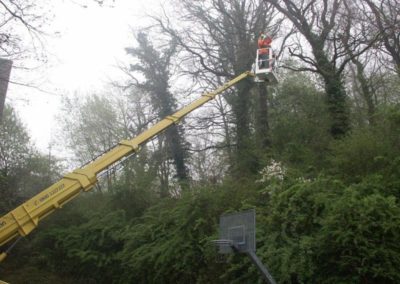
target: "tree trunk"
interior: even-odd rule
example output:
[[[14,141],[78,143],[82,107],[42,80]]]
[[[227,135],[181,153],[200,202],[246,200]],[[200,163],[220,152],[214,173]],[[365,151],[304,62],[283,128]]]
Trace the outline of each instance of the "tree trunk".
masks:
[[[313,52],[317,63],[320,69],[325,85],[325,90],[327,97],[327,104],[331,119],[330,134],[336,139],[343,137],[349,129],[349,115],[346,101],[347,97],[342,78],[341,73],[339,73],[334,64],[328,60],[327,56],[322,48],[320,48],[318,43],[311,43],[313,48]]]
[[[6,95],[8,87],[8,84],[10,76],[13,61],[5,59],[0,59],[0,122],[2,121],[4,105],[5,103]]]
[[[257,147],[261,152],[265,152],[269,148],[270,144],[269,132],[268,113],[268,91],[267,86],[263,84],[258,84],[258,103],[257,107],[258,107],[256,115],[256,127]]]
[[[364,68],[360,61],[358,61],[354,57],[353,62],[355,65],[357,70],[357,74],[356,75],[358,80],[360,84],[361,90],[360,92],[365,101],[367,106],[367,110],[368,120],[370,125],[374,125],[375,106],[373,98],[373,95],[369,86],[369,84],[367,78],[365,77]]]
[[[173,125],[167,129],[165,133],[168,147],[171,153],[170,153],[174,162],[176,170],[176,175],[179,183],[182,189],[186,189],[188,186],[188,176],[187,169],[185,163],[185,153],[183,145],[184,140],[181,136],[179,129],[177,125]]]
[[[236,162],[234,168],[234,175],[239,177],[240,176],[247,176],[253,173],[257,172],[258,167],[258,163],[253,151],[252,146],[251,136],[249,124],[250,120],[249,109],[249,101],[248,97],[252,87],[252,83],[249,79],[238,84],[238,93],[237,98],[233,106],[233,110],[235,115],[236,125],[236,143],[237,147],[236,158]]]
[[[342,81],[341,76],[337,74],[333,74],[330,76],[324,77],[326,93],[327,93],[327,101],[328,109],[330,113],[331,117],[331,125],[330,132],[333,137],[337,139],[342,137],[348,132],[349,128],[349,116],[347,107],[346,102],[346,93]]]

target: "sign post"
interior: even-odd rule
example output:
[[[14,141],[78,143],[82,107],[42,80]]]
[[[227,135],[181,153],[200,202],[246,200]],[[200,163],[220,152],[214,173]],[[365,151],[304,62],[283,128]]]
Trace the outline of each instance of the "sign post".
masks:
[[[0,122],[2,121],[3,113],[5,102],[6,95],[8,87],[8,82],[9,82],[12,65],[13,62],[11,60],[5,59],[0,58]]]

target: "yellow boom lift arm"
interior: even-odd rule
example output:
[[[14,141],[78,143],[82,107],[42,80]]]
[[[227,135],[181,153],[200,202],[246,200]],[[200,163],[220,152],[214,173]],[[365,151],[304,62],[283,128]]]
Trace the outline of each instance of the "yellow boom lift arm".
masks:
[[[40,220],[41,220],[81,193],[91,190],[97,181],[97,175],[125,157],[137,152],[141,146],[162,132],[174,123],[177,123],[188,114],[214,98],[219,94],[244,79],[254,75],[250,72],[245,72],[221,86],[212,92],[203,94],[201,97],[173,114],[166,117],[131,140],[121,140],[117,146],[87,165],[77,169],[66,175],[60,180],[21,205],[0,218],[0,247],[13,239],[19,236],[23,237],[27,235],[37,227]],[[7,256],[6,252],[0,253],[0,262]]]

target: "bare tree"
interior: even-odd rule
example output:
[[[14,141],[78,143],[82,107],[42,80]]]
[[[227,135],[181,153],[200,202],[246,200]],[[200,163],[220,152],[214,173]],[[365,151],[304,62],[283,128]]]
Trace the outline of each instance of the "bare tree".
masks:
[[[46,33],[42,30],[44,25],[49,19],[49,13],[45,10],[46,3],[42,2],[41,4],[36,1],[30,0],[26,1],[22,0],[0,0],[0,56],[10,59],[15,59],[20,60],[28,57],[32,57],[32,53],[37,56],[43,56],[41,53],[43,47],[42,36]],[[31,44],[27,46],[26,41]]]
[[[372,42],[359,49],[359,42],[354,42],[346,48],[341,40],[342,28],[340,24],[344,16],[344,0],[325,0],[321,1],[309,0],[266,0],[264,1],[271,4],[290,20],[293,25],[302,36],[301,40],[296,43],[295,48],[289,50],[291,56],[295,57],[301,60],[306,66],[295,69],[299,71],[310,71],[318,74],[323,78],[327,99],[327,103],[332,121],[330,130],[333,137],[338,138],[345,134],[349,128],[349,115],[346,103],[346,93],[343,80],[343,72],[347,64],[352,58],[361,54],[369,48]],[[308,46],[312,55],[307,52]],[[348,53],[352,49],[352,56]]]
[[[362,45],[366,45],[377,40],[376,34],[371,29],[365,18],[359,11],[359,7],[356,2],[344,1],[345,10],[343,14],[343,20],[341,24],[341,34],[340,38],[344,48],[347,52],[353,66],[350,65],[350,70],[355,80],[352,82],[353,90],[357,91],[360,94],[366,105],[369,124],[374,124],[375,106],[374,96],[371,84],[369,81],[368,75],[366,70],[367,66],[367,62],[371,62],[373,53],[368,51],[363,54],[358,53],[355,57],[356,50],[364,47]]]
[[[279,22],[274,22],[276,13],[272,6],[261,1],[253,0],[234,0],[224,1],[220,0],[198,1],[183,0],[177,4],[176,18],[179,18],[180,25],[174,25],[172,20],[166,16],[162,18],[155,18],[162,30],[175,38],[187,56],[185,61],[190,64],[187,72],[198,79],[206,79],[210,81],[218,82],[222,78],[226,80],[234,77],[245,71],[250,70],[254,60],[256,47],[256,39],[262,31],[268,30],[273,37],[278,34]],[[249,94],[254,85],[250,80],[245,80],[236,85],[236,92],[231,96],[225,98],[232,109],[233,121],[235,126],[234,135],[236,150],[236,157],[233,169],[240,173],[253,172],[257,171],[257,158],[253,152],[250,122],[251,107]],[[266,115],[268,112],[260,112],[259,115]],[[265,95],[259,99],[267,99]],[[260,121],[266,122],[266,118]]]
[[[367,13],[369,23],[375,27],[379,34],[379,38],[382,43],[382,49],[391,59],[390,63],[394,66],[397,73],[400,77],[400,6],[400,0],[384,0],[380,1],[366,0],[361,0],[370,8],[370,12],[368,14],[367,8],[363,10]]]

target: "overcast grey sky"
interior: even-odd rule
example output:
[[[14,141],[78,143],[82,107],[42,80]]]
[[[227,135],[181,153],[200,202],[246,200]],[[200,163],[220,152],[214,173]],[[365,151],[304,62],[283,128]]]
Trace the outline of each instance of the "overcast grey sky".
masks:
[[[83,95],[96,90],[101,90],[106,82],[118,75],[115,65],[126,57],[124,48],[133,44],[131,28],[135,28],[146,25],[146,14],[155,13],[159,6],[158,1],[134,0],[122,0],[108,1],[112,5],[99,6],[92,1],[66,0],[58,0],[53,3],[54,20],[48,28],[51,32],[58,31],[57,35],[45,38],[45,48],[49,55],[49,63],[39,69],[22,73],[17,70],[13,70],[11,80],[27,82],[33,81],[39,88],[50,93],[39,91],[35,89],[10,84],[7,96],[7,102],[14,106],[28,129],[33,141],[41,151],[46,151],[50,142],[63,137],[54,137],[56,133],[55,115],[60,111],[61,94],[71,94],[76,91]],[[81,4],[89,4],[85,9]]]

